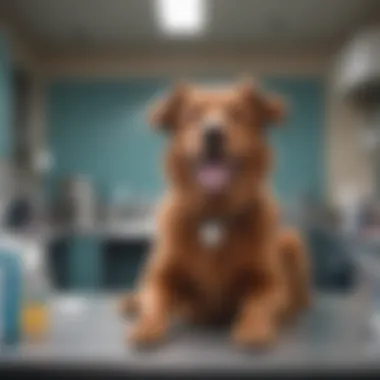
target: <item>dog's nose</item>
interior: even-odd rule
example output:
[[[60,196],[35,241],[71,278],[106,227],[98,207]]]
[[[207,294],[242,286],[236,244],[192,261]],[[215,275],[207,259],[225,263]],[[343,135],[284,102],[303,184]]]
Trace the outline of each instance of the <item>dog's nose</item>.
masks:
[[[224,140],[222,131],[221,130],[218,126],[209,126],[204,132],[204,143],[206,150],[207,154],[212,158],[217,158],[216,156],[220,155],[222,151],[223,145]]]

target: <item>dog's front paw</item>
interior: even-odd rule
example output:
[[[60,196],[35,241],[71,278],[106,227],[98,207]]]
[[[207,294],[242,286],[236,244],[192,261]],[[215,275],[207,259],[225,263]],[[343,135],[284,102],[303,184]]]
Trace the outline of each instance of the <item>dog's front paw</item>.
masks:
[[[299,298],[299,309],[302,311],[307,310],[311,307],[312,303],[312,295],[305,291]]]
[[[162,323],[158,322],[150,321],[141,321],[134,325],[131,331],[127,334],[127,338],[128,342],[138,346],[151,346],[162,341],[164,339],[166,330]]]
[[[118,301],[117,307],[118,313],[123,316],[134,315],[138,314],[139,308],[139,300],[137,294],[133,293],[129,293],[125,295]]]
[[[263,323],[256,324],[252,323],[248,324],[240,324],[235,327],[232,332],[232,339],[235,343],[237,345],[242,347],[263,348],[271,346],[275,342],[276,338],[276,331],[273,325],[269,323],[261,322]]]

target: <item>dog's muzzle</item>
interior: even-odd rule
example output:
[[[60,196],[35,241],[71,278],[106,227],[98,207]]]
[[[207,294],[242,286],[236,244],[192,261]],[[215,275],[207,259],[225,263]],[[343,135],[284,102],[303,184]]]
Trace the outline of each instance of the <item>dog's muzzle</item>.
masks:
[[[197,179],[202,188],[208,192],[219,192],[225,189],[230,179],[230,168],[226,160],[225,147],[225,138],[223,130],[219,124],[209,124],[205,126],[203,133],[203,153],[197,167]]]
[[[203,135],[204,159],[212,161],[223,159],[225,141],[223,133],[221,129],[218,125],[211,125],[204,129]]]

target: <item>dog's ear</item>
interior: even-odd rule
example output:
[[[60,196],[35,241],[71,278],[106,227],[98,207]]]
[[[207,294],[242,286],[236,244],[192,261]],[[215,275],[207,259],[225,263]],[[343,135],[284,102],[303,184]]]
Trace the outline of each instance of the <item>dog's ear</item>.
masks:
[[[278,96],[274,95],[265,95],[262,97],[262,101],[265,117],[266,123],[275,124],[281,123],[285,120],[287,113],[287,107],[284,100]]]
[[[167,95],[157,100],[153,105],[149,112],[149,122],[153,128],[168,131],[172,131],[175,127],[178,121],[178,114],[181,107],[186,96],[188,89],[188,84],[180,82],[176,84]]]
[[[260,116],[260,121],[264,126],[268,125],[281,123],[285,118],[287,112],[287,108],[285,104],[284,100],[279,97],[274,95],[266,94],[262,91],[258,84],[251,79],[246,79],[239,84],[239,90],[244,98],[253,106]]]

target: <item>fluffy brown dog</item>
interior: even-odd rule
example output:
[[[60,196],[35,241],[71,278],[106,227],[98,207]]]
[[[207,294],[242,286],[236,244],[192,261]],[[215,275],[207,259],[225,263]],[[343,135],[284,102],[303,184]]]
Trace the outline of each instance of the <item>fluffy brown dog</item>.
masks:
[[[170,136],[165,164],[169,185],[169,192],[158,213],[158,236],[136,293],[125,297],[121,305],[123,311],[137,311],[138,317],[130,338],[137,343],[153,343],[164,337],[174,316],[198,323],[215,323],[232,321],[232,340],[241,345],[265,345],[274,341],[281,323],[305,308],[309,302],[309,282],[307,257],[300,239],[294,231],[280,229],[276,206],[266,184],[271,159],[265,131],[267,126],[281,120],[284,115],[284,107],[280,101],[264,94],[249,82],[231,87],[210,89],[187,85],[177,85],[168,97],[155,104],[151,118],[153,125],[166,130]]]

